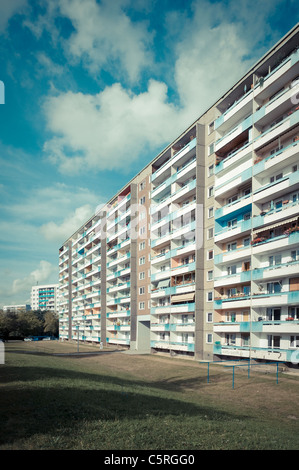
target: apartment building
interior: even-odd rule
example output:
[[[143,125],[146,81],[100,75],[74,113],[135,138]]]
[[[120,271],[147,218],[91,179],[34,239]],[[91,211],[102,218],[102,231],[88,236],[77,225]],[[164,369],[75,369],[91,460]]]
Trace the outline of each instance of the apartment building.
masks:
[[[291,362],[293,353],[299,345],[299,201],[299,101],[298,96],[299,74],[298,30],[292,35],[269,54],[235,87],[216,106],[221,113],[214,123],[215,139],[214,151],[216,156],[215,177],[215,313],[214,324],[215,354],[220,355]]]
[[[57,311],[58,304],[57,300],[58,290],[59,284],[48,284],[44,285],[40,285],[32,286],[31,293],[31,310],[46,310]]]
[[[7,305],[3,306],[3,312],[10,312],[17,313],[23,311],[30,311],[31,308],[29,304],[21,304],[17,305],[13,304],[15,305]]]
[[[60,247],[60,337],[121,346],[139,350],[181,355],[210,360],[214,357],[238,357],[292,362],[299,345],[299,243],[298,226],[299,178],[298,174],[299,110],[299,29],[297,25],[224,95],[154,159]]]

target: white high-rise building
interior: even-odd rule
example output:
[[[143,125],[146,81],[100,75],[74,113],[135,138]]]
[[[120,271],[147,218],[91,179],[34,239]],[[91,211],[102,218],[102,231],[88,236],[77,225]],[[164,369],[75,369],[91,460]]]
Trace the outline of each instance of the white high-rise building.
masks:
[[[57,302],[58,284],[46,284],[44,285],[37,285],[32,287],[31,292],[31,310],[46,310],[57,311]]]

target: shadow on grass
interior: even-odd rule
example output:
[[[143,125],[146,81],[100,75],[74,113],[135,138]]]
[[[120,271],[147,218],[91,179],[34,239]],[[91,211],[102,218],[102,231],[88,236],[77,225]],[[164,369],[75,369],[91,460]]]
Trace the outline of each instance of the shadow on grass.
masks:
[[[171,383],[138,381],[122,379],[118,377],[83,372],[72,370],[47,367],[27,367],[5,366],[0,372],[0,382],[3,386],[0,390],[0,408],[1,416],[0,445],[5,446],[11,444],[16,440],[28,439],[38,433],[53,435],[63,429],[65,433],[72,433],[76,428],[80,430],[80,423],[131,421],[136,420],[142,422],[150,417],[160,419],[171,417],[184,419],[189,418],[206,419],[216,421],[233,420],[235,416],[215,409],[197,405],[186,401],[175,398],[169,392],[177,389],[180,385],[175,378],[171,378]],[[192,387],[198,379],[190,379]],[[188,387],[188,379],[183,385]]]

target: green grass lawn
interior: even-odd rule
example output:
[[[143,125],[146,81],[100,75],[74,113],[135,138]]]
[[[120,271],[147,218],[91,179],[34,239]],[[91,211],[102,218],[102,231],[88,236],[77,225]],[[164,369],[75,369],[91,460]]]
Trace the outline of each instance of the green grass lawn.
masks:
[[[47,346],[28,343],[5,343],[5,364],[0,366],[0,413],[1,417],[0,450],[34,449],[135,450],[229,450],[240,449],[271,450],[298,449],[299,413],[299,377],[280,373],[278,385],[273,374],[252,372],[250,380],[244,370],[237,370],[235,376],[235,388],[232,389],[231,371],[219,366],[211,366],[210,379],[208,384],[206,367],[193,361],[159,356],[134,356],[115,351],[110,353],[105,351],[96,356],[58,356],[51,354],[54,350],[75,352],[77,346],[50,341]],[[95,351],[80,346],[80,351]]]

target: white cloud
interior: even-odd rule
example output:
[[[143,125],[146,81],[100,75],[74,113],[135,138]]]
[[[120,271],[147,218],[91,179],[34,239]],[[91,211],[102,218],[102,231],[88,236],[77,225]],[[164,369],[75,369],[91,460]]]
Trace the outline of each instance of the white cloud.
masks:
[[[172,30],[167,39],[167,46],[174,54],[175,60],[168,67],[172,74],[172,85],[178,97],[177,106],[170,102],[167,83],[154,79],[149,80],[147,90],[138,93],[117,82],[93,95],[73,92],[61,93],[50,96],[45,100],[44,109],[48,130],[54,135],[45,142],[44,151],[53,163],[65,174],[75,174],[82,170],[126,169],[140,158],[146,150],[147,158],[151,151],[155,157],[157,150],[166,145],[204,112],[210,106],[237,80],[247,71],[250,66],[264,51],[259,44],[265,36],[276,38],[267,21],[268,15],[282,0],[265,1],[263,10],[257,20],[255,12],[248,0],[241,0],[237,9],[234,1],[211,3],[205,0],[197,0],[192,3],[192,15],[173,12],[167,19],[168,28]],[[132,80],[143,70],[147,63],[148,32],[138,23],[132,23],[122,8],[130,2],[123,0],[112,2],[104,1],[99,5],[93,0],[84,1],[84,7],[79,0],[60,0],[61,12],[70,18],[76,31],[67,39],[68,54],[79,60],[85,57],[91,69],[111,64],[120,63],[122,69],[130,70]],[[257,57],[251,55],[254,50]]]
[[[13,296],[19,294],[24,294],[24,296],[28,296],[31,291],[31,287],[35,285],[38,281],[41,284],[49,281],[52,275],[58,273],[58,268],[47,261],[41,260],[38,267],[34,270],[27,276],[21,279],[15,279],[13,282],[11,287],[8,291],[9,295]]]
[[[61,221],[65,218],[65,214],[70,214],[77,208],[89,204],[91,208],[95,208],[101,201],[98,195],[94,193],[87,188],[75,186],[69,186],[63,183],[57,183],[51,185],[34,187],[21,198],[20,196],[16,203],[11,203],[9,207],[9,214],[15,221],[27,223],[31,223],[35,226],[43,221],[47,221],[51,219],[57,222]],[[6,206],[0,206],[3,208]]]
[[[62,223],[56,223],[52,221],[45,224],[40,227],[40,231],[47,241],[59,241],[62,243],[67,239],[82,225],[86,222],[91,215],[95,213],[95,208],[88,205],[83,206],[75,209],[75,211],[69,215],[64,219]]]
[[[102,68],[111,72],[123,72],[131,81],[136,81],[139,77],[141,69],[151,64],[151,34],[146,30],[146,23],[134,22],[124,13],[123,8],[129,3],[125,0],[102,0],[101,5],[94,0],[59,0],[61,14],[70,19],[75,30],[64,44],[67,56],[77,61],[82,61],[93,75],[98,75]]]
[[[116,84],[95,95],[85,95],[81,93],[66,92],[54,97],[48,97],[45,103],[44,108],[49,130],[56,136],[46,142],[44,148],[52,162],[57,164],[62,172],[71,174],[83,168],[105,169],[126,168],[139,157],[144,149],[152,150],[165,143],[183,127],[178,111],[171,103],[167,102],[167,88],[165,84],[151,79],[148,86],[148,90],[144,93],[136,94],[124,89],[120,84]],[[66,156],[71,153],[71,157]]]

